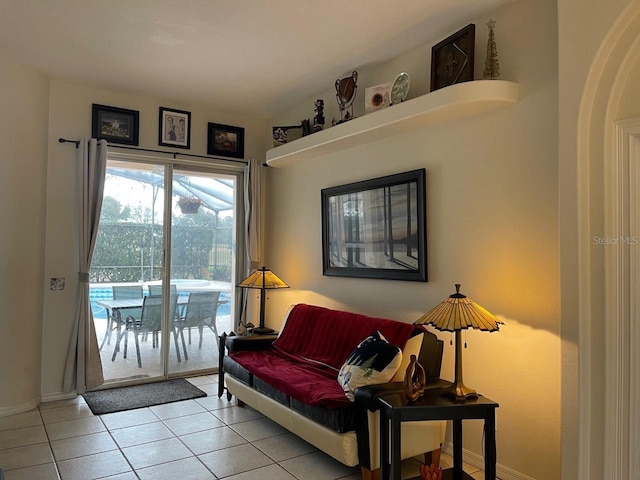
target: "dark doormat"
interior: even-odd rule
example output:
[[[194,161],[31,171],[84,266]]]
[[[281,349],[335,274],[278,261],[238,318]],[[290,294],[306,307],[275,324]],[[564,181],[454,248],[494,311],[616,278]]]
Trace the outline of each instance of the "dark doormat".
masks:
[[[208,396],[207,394],[184,379],[173,379],[165,381],[132,386],[87,392],[83,396],[93,414],[98,415],[151,406]]]

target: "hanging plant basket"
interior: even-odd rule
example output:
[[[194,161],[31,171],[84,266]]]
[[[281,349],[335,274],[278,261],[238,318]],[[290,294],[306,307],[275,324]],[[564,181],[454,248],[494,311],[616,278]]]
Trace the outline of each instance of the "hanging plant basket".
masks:
[[[182,214],[196,214],[202,203],[201,199],[193,198],[181,197],[178,201],[178,205],[181,210]]]

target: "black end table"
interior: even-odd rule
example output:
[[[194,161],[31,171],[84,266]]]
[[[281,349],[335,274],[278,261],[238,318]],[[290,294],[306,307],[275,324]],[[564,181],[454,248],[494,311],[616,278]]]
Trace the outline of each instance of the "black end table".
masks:
[[[453,420],[453,453],[454,467],[443,472],[443,480],[473,480],[471,476],[464,472],[462,466],[462,419],[484,419],[485,447],[485,480],[496,480],[496,447],[495,424],[495,409],[499,407],[497,403],[483,396],[462,402],[442,395],[440,388],[426,390],[423,396],[415,402],[409,404],[402,393],[381,396],[378,400],[380,407],[380,441],[381,463],[381,480],[401,480],[401,433],[402,421]],[[391,440],[391,459],[389,459],[389,444]],[[410,480],[420,480],[419,476]]]

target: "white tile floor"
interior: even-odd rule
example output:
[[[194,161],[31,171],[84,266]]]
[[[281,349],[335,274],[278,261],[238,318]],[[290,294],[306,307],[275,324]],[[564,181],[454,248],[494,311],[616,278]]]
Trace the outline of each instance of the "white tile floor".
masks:
[[[21,414],[0,418],[0,467],[5,468],[5,480],[85,480],[98,479],[121,480],[213,480],[217,479],[236,480],[355,480],[360,478],[359,468],[346,467],[248,407],[242,408],[217,397],[217,374],[188,379],[210,395],[204,398],[98,416],[94,416],[80,396],[74,399],[43,404],[37,409]],[[403,479],[419,475],[419,461],[411,459],[403,463]],[[477,480],[484,480],[483,472],[465,464],[465,470]],[[451,466],[451,457],[443,454],[442,467]]]

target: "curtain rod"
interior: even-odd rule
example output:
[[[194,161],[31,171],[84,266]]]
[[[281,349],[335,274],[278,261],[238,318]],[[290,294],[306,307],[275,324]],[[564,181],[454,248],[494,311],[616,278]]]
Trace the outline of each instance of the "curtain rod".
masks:
[[[151,149],[147,149],[139,147],[135,147],[119,145],[109,144],[107,145],[111,147],[147,152],[167,154],[172,155],[175,160],[178,156],[183,156],[196,158],[211,159],[223,160],[225,161],[238,163],[247,164],[247,160],[241,160],[231,159],[224,157],[208,156],[193,154],[178,152],[174,152]],[[60,137],[58,140],[59,143],[74,143],[76,148],[78,148],[81,140],[71,140]]]

